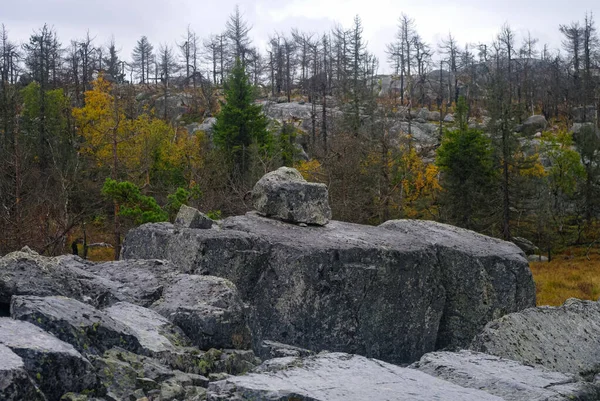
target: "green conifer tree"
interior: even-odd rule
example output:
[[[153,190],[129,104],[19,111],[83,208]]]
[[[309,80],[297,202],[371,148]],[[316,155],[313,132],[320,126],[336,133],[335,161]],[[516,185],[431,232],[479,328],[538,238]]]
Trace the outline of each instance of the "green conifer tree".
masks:
[[[221,110],[216,117],[217,121],[214,127],[214,141],[217,147],[225,152],[231,164],[233,174],[243,176],[248,170],[250,165],[249,154],[249,149],[252,143],[264,148],[272,143],[267,127],[268,121],[262,110],[262,106],[254,103],[254,90],[248,78],[244,67],[238,58],[225,85],[225,101],[221,105]]]
[[[447,220],[451,223],[467,228],[480,230],[484,229],[481,218],[488,215],[494,196],[492,195],[496,176],[493,163],[491,143],[481,130],[468,128],[467,115],[467,106],[464,97],[460,97],[457,106],[456,115],[457,127],[453,130],[446,130],[441,145],[437,151],[437,164],[442,172],[441,183],[444,190],[441,197],[441,203]]]

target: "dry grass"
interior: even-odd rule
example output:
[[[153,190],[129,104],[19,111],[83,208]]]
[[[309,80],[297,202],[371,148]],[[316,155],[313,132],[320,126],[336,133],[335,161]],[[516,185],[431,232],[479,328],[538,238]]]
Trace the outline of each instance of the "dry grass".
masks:
[[[600,296],[600,254],[594,253],[589,255],[590,261],[582,251],[575,251],[570,254],[557,256],[552,262],[534,262],[530,264],[536,286],[537,300],[537,305],[560,305],[569,298],[576,298],[596,301]]]

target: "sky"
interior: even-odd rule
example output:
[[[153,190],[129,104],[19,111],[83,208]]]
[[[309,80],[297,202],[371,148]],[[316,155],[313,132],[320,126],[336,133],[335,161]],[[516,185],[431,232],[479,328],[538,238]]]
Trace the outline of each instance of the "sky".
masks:
[[[182,39],[188,25],[202,38],[223,31],[227,19],[237,4],[252,28],[251,36],[255,45],[262,50],[273,33],[289,33],[293,27],[305,32],[323,33],[336,24],[350,27],[356,14],[360,15],[364,26],[364,35],[370,51],[380,58],[380,73],[388,70],[384,47],[393,40],[399,17],[403,13],[414,19],[419,35],[434,47],[451,32],[459,44],[491,42],[503,24],[508,23],[521,38],[529,32],[543,44],[547,43],[554,49],[559,49],[561,41],[559,25],[583,19],[587,11],[600,15],[600,2],[596,0],[572,0],[568,2],[555,0],[411,0],[256,0],[252,1],[228,0],[0,0],[0,22],[6,26],[11,40],[21,42],[46,23],[54,28],[64,46],[72,39],[84,38],[88,31],[97,44],[106,44],[114,37],[123,59],[130,59],[131,51],[140,36],[146,35],[156,49],[161,44],[174,44]]]

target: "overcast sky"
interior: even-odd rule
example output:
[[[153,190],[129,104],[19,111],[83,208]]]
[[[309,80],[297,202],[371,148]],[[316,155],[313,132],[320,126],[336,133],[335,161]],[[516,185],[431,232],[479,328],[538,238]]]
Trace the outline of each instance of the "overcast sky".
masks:
[[[533,36],[539,38],[541,44],[547,43],[557,49],[560,45],[559,25],[583,19],[586,12],[600,13],[600,2],[596,0],[573,0],[569,1],[547,0],[410,0],[259,0],[251,1],[229,0],[0,0],[0,22],[5,24],[13,41],[26,41],[32,32],[47,23],[55,28],[64,45],[70,40],[84,37],[88,29],[98,44],[107,44],[112,34],[122,51],[121,57],[128,60],[137,39],[145,34],[157,49],[160,43],[172,44],[180,40],[188,24],[202,37],[221,32],[229,15],[237,3],[253,28],[251,34],[255,45],[262,49],[268,38],[274,31],[288,33],[293,26],[302,31],[321,33],[338,23],[349,28],[356,13],[361,16],[369,49],[379,57],[383,70],[387,69],[384,52],[385,44],[392,40],[399,16],[404,12],[415,20],[418,31],[425,40],[434,45],[451,31],[460,44],[491,41],[502,25],[507,21],[517,33],[523,35],[530,31]]]

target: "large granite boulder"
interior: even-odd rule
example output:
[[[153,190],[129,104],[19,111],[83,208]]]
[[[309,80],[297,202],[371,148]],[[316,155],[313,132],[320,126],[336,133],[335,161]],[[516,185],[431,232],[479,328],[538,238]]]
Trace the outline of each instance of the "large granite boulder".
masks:
[[[45,332],[41,329],[28,322],[18,321],[7,318],[0,318],[0,346],[3,345],[19,356],[24,361],[24,368],[30,377],[34,380],[37,387],[42,391],[49,401],[58,401],[64,393],[70,392],[93,391],[100,385],[89,361],[85,358],[70,345]]]
[[[258,181],[252,192],[252,200],[254,208],[264,216],[271,217],[294,223],[301,223],[319,225],[324,225],[328,223],[331,215],[328,198],[328,190],[326,185],[317,183],[308,183],[296,169],[286,167],[282,167],[277,170],[267,174]]]
[[[535,287],[530,269],[522,251],[512,243],[485,236],[468,230],[430,221],[403,220],[385,222],[380,227],[397,233],[398,236],[410,236],[422,243],[428,243],[436,252],[446,299],[437,337],[436,349],[455,349],[467,346],[475,335],[490,321],[511,312],[535,306]]]
[[[176,228],[169,223],[147,224],[129,232],[124,243],[123,257],[172,260],[182,271],[227,278],[236,285],[243,300],[251,306],[251,324],[255,351],[265,339],[318,351],[325,350],[355,353],[392,362],[414,362],[426,353],[441,348],[466,346],[488,321],[535,305],[535,290],[527,259],[515,245],[444,225],[428,222],[390,222],[380,227],[364,226],[334,221],[323,227],[311,226],[303,227],[251,214],[225,219],[220,230],[196,230]]]
[[[13,296],[11,304],[11,315],[13,319],[27,321],[54,335],[61,340],[70,344],[82,353],[100,354],[116,346],[135,351],[141,350],[138,339],[134,336],[127,326],[113,319],[103,312],[89,305],[73,299],[62,297]]]
[[[570,299],[559,307],[545,307],[531,308],[517,313],[513,313],[491,322],[474,338],[471,348],[474,350],[518,361],[530,365],[538,365],[554,371],[579,375],[593,378],[595,374],[600,373],[600,312],[600,303]]]
[[[468,351],[455,352],[438,352],[427,354],[410,367],[444,380],[466,388],[481,389],[488,393],[499,397],[506,401],[566,401],[570,400],[591,401],[600,399],[600,385],[589,382],[578,381],[575,376],[551,371],[544,368],[536,368],[514,361],[485,354]]]
[[[340,353],[331,353],[305,358],[285,358],[269,360],[259,367],[258,372],[210,383],[208,389],[208,401],[243,400],[286,400],[309,401],[360,401],[364,400],[427,401],[435,400],[456,401],[499,401],[503,399],[479,390],[466,388],[441,380],[415,370],[400,367],[359,356]]]
[[[165,290],[160,301],[155,304],[153,308],[183,330],[195,345],[201,349],[207,350],[211,348],[229,348],[246,349],[250,347],[251,341],[251,335],[246,320],[245,307],[233,283],[228,280],[218,277],[191,275],[181,275],[179,279]]]
[[[20,401],[24,400],[33,401],[46,401],[46,398],[37,387],[31,378],[28,376],[23,359],[13,352],[7,347],[0,344],[0,399],[4,401]]]

